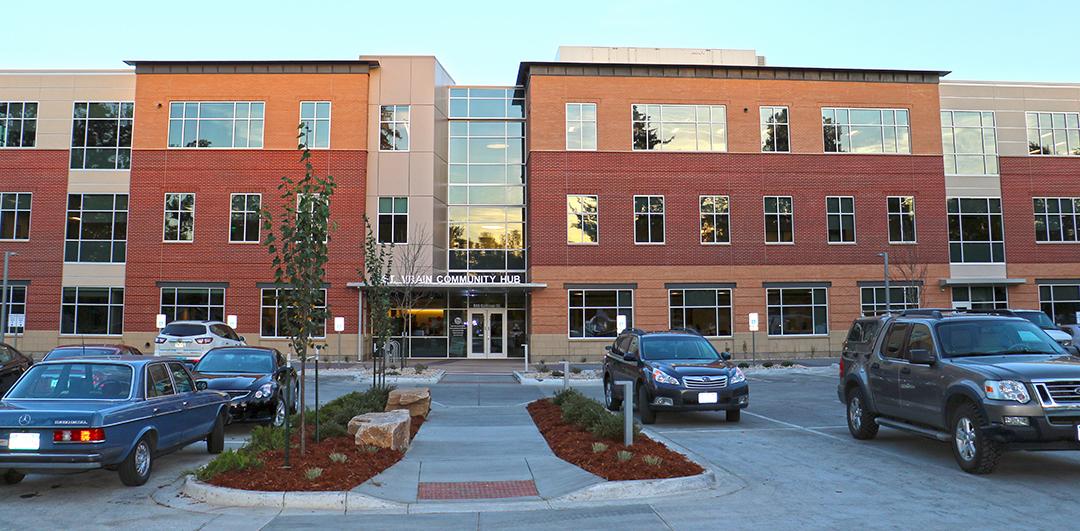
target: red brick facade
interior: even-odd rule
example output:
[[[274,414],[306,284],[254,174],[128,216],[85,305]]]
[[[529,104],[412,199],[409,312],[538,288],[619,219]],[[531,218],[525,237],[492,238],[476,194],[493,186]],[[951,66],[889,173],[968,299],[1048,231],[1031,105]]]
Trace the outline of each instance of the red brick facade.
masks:
[[[1006,259],[1012,270],[1012,262],[1049,263],[1070,263],[1074,265],[1072,278],[1080,278],[1080,243],[1037,243],[1035,238],[1034,223],[1033,197],[1079,197],[1080,159],[1060,157],[1000,157],[1002,205],[1004,220]],[[1026,276],[1022,271],[1010,272],[1010,276]]]

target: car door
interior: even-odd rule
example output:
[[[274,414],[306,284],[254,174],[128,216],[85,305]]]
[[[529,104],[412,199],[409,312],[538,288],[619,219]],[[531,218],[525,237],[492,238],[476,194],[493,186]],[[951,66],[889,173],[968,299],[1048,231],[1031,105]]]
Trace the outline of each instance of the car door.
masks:
[[[633,365],[624,359],[625,355],[630,352],[633,336],[625,335],[617,339],[612,352],[608,357],[617,395],[622,397],[622,387],[617,383],[628,380],[633,379],[631,368]]]
[[[901,404],[910,420],[935,427],[941,427],[944,407],[945,378],[943,366],[937,363],[930,365],[909,363],[899,368],[899,380]],[[905,360],[910,360],[910,351],[916,349],[924,349],[930,352],[936,359],[938,351],[930,329],[926,324],[914,323],[911,328],[904,353]]]
[[[15,355],[14,351],[6,345],[0,344],[0,397],[14,384],[24,370],[24,363],[21,357]]]
[[[873,400],[874,407],[878,413],[889,416],[904,417],[899,394],[899,375],[900,365],[908,365],[902,358],[906,344],[906,339],[911,327],[910,323],[893,323],[889,328],[877,353],[868,360],[868,378]]]
[[[209,431],[209,427],[206,423],[205,404],[198,399],[194,382],[182,365],[177,362],[168,362],[167,367],[172,377],[176,396],[180,403],[180,410],[179,417],[182,421],[183,430],[179,438],[182,442],[195,439]]]
[[[146,365],[146,392],[147,402],[151,409],[151,416],[158,431],[158,448],[164,450],[180,444],[184,436],[184,426],[181,402],[175,392],[175,388],[170,374],[165,363],[154,363]]]

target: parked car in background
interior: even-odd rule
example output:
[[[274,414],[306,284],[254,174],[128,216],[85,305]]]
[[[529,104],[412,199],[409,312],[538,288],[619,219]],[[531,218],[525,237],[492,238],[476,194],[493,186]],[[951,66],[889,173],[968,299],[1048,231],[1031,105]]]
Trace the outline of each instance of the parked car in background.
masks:
[[[1061,329],[1047,314],[1040,310],[1011,310],[1015,315],[1026,319],[1042,329],[1053,339],[1062,345],[1067,347],[1074,344],[1073,338],[1071,333]]]
[[[120,344],[88,344],[86,345],[68,345],[56,347],[45,354],[42,361],[52,361],[61,359],[78,358],[114,358],[122,356],[140,356],[144,354],[137,348],[132,346]]]
[[[739,422],[742,410],[749,405],[749,387],[742,371],[729,361],[731,355],[718,353],[709,341],[694,331],[681,329],[662,332],[646,332],[635,328],[621,333],[607,350],[603,366],[605,405],[611,410],[617,410],[623,401],[635,397],[625,397],[619,381],[633,381],[636,395],[636,405],[642,424],[653,424],[657,411],[726,411],[726,421]]]
[[[10,388],[18,379],[33,363],[32,359],[6,343],[0,343],[0,396]]]
[[[1061,325],[1061,329],[1066,332],[1071,334],[1072,340],[1072,344],[1075,346],[1080,346],[1080,324],[1064,324],[1066,325]]]
[[[179,361],[124,355],[114,359],[67,359],[34,364],[0,400],[0,472],[5,484],[19,483],[28,472],[63,473],[102,468],[116,470],[125,485],[137,486],[146,483],[157,457],[197,441],[206,440],[209,454],[223,451],[228,402],[227,395],[198,388],[187,369]]]
[[[230,420],[240,422],[260,422],[278,426],[283,425],[286,415],[299,411],[299,390],[295,370],[287,364],[285,357],[277,349],[245,346],[241,347],[218,347],[207,352],[195,366],[193,370],[197,382],[204,383],[209,389],[224,392],[230,396]],[[291,396],[286,396],[286,382],[292,386]]]
[[[155,340],[155,355],[180,357],[196,363],[209,350],[217,347],[230,346],[241,346],[245,344],[243,337],[236,334],[234,330],[225,323],[218,321],[174,321],[161,330]]]

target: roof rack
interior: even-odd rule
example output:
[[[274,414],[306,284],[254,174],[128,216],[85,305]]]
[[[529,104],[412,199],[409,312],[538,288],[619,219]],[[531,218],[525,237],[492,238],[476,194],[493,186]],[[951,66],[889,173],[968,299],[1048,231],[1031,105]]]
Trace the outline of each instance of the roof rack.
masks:
[[[953,315],[975,314],[982,315],[988,315],[1007,316],[1012,317],[1016,316],[1014,311],[1007,309],[974,309],[952,308],[918,308],[914,309],[907,309],[899,312],[898,317],[915,317],[919,316],[940,319],[946,316],[946,314]]]
[[[643,330],[639,328],[629,328],[624,330],[622,333],[631,333],[643,334],[647,333]]]
[[[686,327],[676,327],[669,329],[669,332],[680,332],[689,333],[694,335],[703,336],[700,332],[694,329]]]

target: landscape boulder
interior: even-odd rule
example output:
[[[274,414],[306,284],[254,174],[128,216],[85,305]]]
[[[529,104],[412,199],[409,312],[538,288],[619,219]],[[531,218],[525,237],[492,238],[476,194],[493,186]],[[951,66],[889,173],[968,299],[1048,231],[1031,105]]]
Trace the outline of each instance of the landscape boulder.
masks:
[[[408,448],[410,441],[411,418],[408,409],[398,409],[393,411],[368,413],[353,417],[349,422],[347,428],[349,434],[354,435],[356,445],[361,446],[372,446],[403,451]]]
[[[400,409],[408,409],[410,416],[421,416],[426,418],[430,410],[431,399],[429,388],[402,388],[390,391],[386,406],[384,411],[390,411]]]

